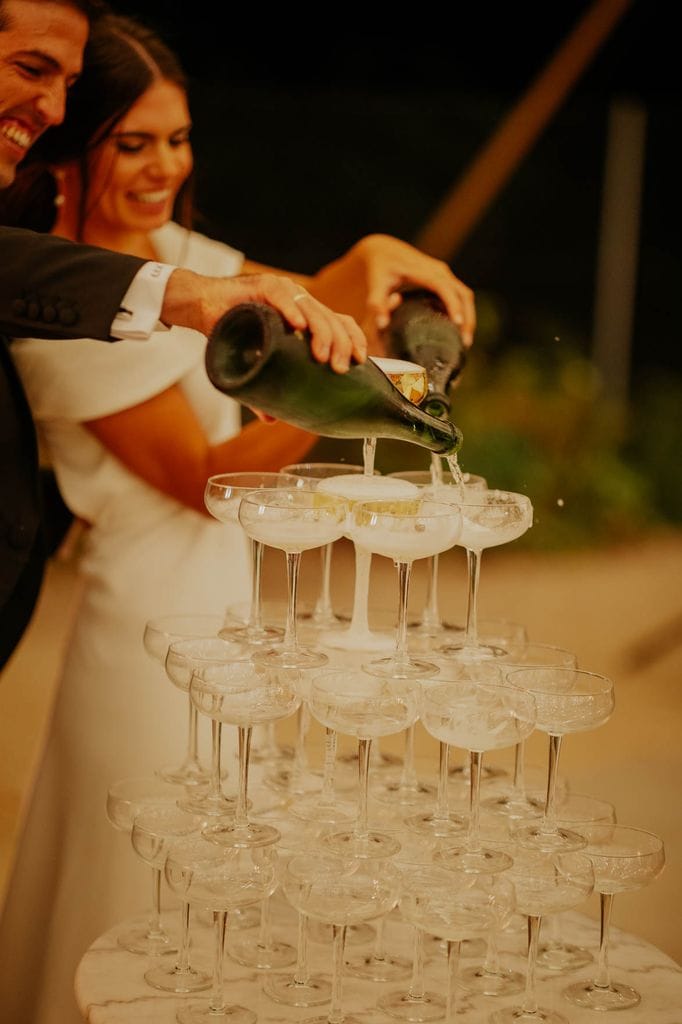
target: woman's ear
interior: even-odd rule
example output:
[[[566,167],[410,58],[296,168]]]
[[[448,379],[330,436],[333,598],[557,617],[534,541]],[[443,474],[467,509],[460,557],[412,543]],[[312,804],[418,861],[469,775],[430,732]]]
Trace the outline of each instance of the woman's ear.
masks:
[[[56,217],[52,233],[75,240],[77,233],[78,217],[81,189],[81,177],[77,162],[73,161],[69,163],[51,167],[50,170],[55,180],[56,186],[56,193],[54,201],[56,209]]]

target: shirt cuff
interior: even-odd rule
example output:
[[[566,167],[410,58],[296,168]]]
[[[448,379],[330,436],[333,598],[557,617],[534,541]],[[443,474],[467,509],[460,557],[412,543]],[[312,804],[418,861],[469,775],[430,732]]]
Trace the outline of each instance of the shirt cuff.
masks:
[[[112,322],[111,337],[120,340],[146,340],[153,332],[168,329],[159,319],[168,279],[176,267],[171,265],[154,262],[147,262],[140,268],[121,301],[119,311]]]

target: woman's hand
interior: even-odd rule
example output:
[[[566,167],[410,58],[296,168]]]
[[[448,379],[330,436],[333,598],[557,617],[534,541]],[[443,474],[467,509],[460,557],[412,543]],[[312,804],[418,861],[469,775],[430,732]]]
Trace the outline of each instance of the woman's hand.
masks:
[[[309,287],[323,301],[352,313],[361,324],[374,349],[381,351],[378,332],[387,326],[391,313],[402,301],[400,290],[411,286],[430,290],[440,297],[451,319],[460,326],[464,343],[467,347],[472,344],[476,321],[473,292],[454,275],[446,263],[426,255],[405,242],[387,235],[374,234],[361,239],[342,257],[323,268],[312,280]]]
[[[278,310],[294,329],[310,330],[312,355],[320,362],[328,362],[336,372],[345,372],[353,361],[364,362],[367,352],[367,343],[364,334],[351,316],[334,312],[316,298],[303,286],[285,276],[269,273],[244,274],[230,278],[210,278],[178,269],[169,278],[161,316],[163,323],[193,328],[208,336],[218,319],[229,310],[245,302],[265,303]]]

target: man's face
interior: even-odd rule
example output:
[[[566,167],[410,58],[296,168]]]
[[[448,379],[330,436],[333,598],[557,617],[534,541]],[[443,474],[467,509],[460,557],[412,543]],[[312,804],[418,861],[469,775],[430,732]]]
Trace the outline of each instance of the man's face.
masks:
[[[43,0],[3,0],[0,10],[4,26],[0,31],[0,189],[13,181],[18,164],[42,132],[63,120],[67,90],[80,73],[83,51],[88,36],[88,22],[83,13],[67,4]]]

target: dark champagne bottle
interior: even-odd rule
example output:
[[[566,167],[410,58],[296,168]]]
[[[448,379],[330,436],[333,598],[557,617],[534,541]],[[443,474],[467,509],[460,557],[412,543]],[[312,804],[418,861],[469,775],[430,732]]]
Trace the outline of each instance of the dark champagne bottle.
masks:
[[[449,388],[461,371],[465,361],[465,350],[459,328],[447,315],[440,299],[434,293],[422,290],[405,291],[402,303],[393,313],[389,324],[382,334],[387,356],[407,360],[421,365],[427,372],[428,392],[420,407],[435,417],[446,417],[450,411]]]
[[[327,365],[314,361],[306,333],[292,329],[275,309],[264,304],[248,303],[231,310],[218,321],[209,339],[206,351],[206,365],[208,376],[216,388],[243,403],[259,409],[277,418],[322,435],[347,438],[384,437],[414,442],[442,455],[454,454],[461,446],[461,432],[449,422],[429,415],[407,400],[380,369],[370,360],[352,367],[345,374],[337,374]]]

